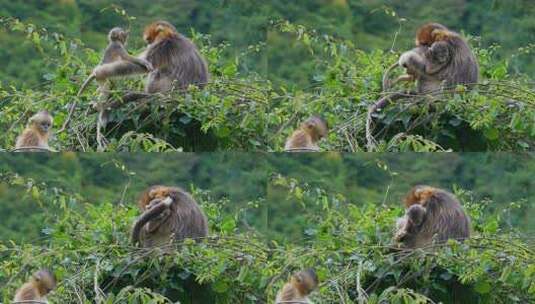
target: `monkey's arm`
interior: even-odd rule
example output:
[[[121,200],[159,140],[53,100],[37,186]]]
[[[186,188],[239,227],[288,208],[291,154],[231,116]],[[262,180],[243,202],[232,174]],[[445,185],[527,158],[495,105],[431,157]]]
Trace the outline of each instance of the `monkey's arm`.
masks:
[[[169,208],[173,201],[171,198],[168,197],[160,202],[154,205],[148,210],[145,211],[138,219],[134,225],[132,232],[131,240],[134,245],[138,243],[141,230],[148,222],[158,217]]]
[[[449,45],[446,41],[439,41],[432,44],[425,54],[425,56],[428,60],[426,66],[426,74],[434,74],[438,72],[448,65],[450,64],[451,58],[452,56]]]
[[[104,64],[95,68],[94,72],[95,78],[99,81],[105,80],[109,78],[116,77],[120,77],[132,75],[141,74],[147,73],[147,69],[144,65],[140,65],[136,63],[133,63],[129,61],[118,61],[113,63]]]
[[[129,55],[125,50],[121,55],[121,58],[125,61],[133,63],[145,68],[148,72],[152,71],[154,68],[150,62],[143,58],[133,56]]]
[[[399,65],[405,68],[408,72],[408,74],[424,77],[437,73],[450,63],[451,54],[447,42],[441,41],[440,42],[436,42],[429,48],[422,49],[421,47],[406,52],[401,55],[399,61]]]

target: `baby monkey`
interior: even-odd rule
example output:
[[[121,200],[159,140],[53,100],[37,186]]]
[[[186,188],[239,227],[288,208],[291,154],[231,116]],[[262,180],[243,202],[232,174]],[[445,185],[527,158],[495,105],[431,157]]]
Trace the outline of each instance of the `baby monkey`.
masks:
[[[407,209],[404,217],[398,219],[396,227],[396,231],[394,236],[394,240],[399,243],[401,243],[405,241],[407,237],[412,236],[416,234],[420,231],[420,228],[425,219],[426,213],[426,208],[418,204],[416,204],[411,206]]]
[[[301,125],[287,140],[285,144],[285,151],[288,152],[308,152],[306,151],[319,152],[320,149],[317,143],[328,134],[328,127],[326,122],[322,118],[318,116],[312,116],[305,121]]]
[[[115,27],[109,32],[108,37],[109,44],[108,45],[104,52],[103,58],[97,67],[101,65],[123,60],[143,67],[148,71],[154,70],[152,64],[146,60],[132,56],[127,52],[126,47],[128,33],[123,29],[119,27]],[[83,92],[91,81],[95,78],[99,84],[99,93],[101,94],[101,98],[107,98],[109,94],[109,86],[107,82],[96,77],[96,73],[93,71],[89,77],[83,83],[78,93],[78,97]]]
[[[316,272],[312,269],[307,269],[298,272],[292,275],[289,282],[286,283],[277,295],[275,303],[277,304],[288,303],[295,303],[312,304],[309,298],[310,293],[316,289],[319,284],[319,281]]]
[[[54,275],[49,271],[44,269],[38,271],[33,274],[29,281],[20,287],[17,292],[13,301],[15,303],[48,303],[46,297],[56,286],[56,280]]]
[[[48,145],[48,141],[51,134],[51,130],[53,123],[53,117],[45,110],[44,110],[37,113],[30,118],[27,126],[17,139],[14,151],[26,151],[30,152],[47,151],[52,151]]]

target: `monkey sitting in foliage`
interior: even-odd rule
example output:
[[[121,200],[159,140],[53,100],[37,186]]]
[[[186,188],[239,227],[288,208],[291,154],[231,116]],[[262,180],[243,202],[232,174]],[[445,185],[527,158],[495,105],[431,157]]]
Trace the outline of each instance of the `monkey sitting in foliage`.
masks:
[[[470,220],[457,199],[454,195],[444,190],[428,186],[415,186],[405,198],[405,205],[407,209],[405,217],[398,221],[398,231],[395,233],[394,240],[407,248],[415,248],[424,247],[430,244],[434,241],[438,243],[443,243],[450,239],[463,240],[470,237]]]
[[[312,116],[304,122],[301,125],[287,140],[285,144],[285,152],[304,152],[308,151],[317,152],[320,150],[318,144],[319,140],[327,136],[328,131],[328,127],[326,122],[321,118],[317,116]]]
[[[53,117],[45,110],[44,110],[37,113],[30,118],[27,126],[17,139],[14,151],[28,151],[32,152],[45,151],[52,151],[48,145],[48,141],[51,134],[51,130],[53,123]]]
[[[56,286],[56,280],[54,276],[50,271],[46,270],[41,270],[34,273],[29,281],[20,287],[16,293],[14,299],[14,303],[48,303],[46,297]]]
[[[299,303],[312,304],[309,298],[310,293],[316,289],[319,284],[319,281],[315,271],[312,269],[308,269],[306,270],[300,271],[292,275],[289,282],[284,285],[277,295],[275,303],[277,304],[288,303]]]
[[[143,213],[137,220],[134,225],[132,232],[132,242],[135,244],[139,243],[142,247],[147,248],[159,246],[167,244],[174,240],[182,240],[187,238],[198,239],[208,236],[208,225],[206,217],[196,202],[190,194],[179,188],[158,185],[151,187],[141,194],[138,205]]]

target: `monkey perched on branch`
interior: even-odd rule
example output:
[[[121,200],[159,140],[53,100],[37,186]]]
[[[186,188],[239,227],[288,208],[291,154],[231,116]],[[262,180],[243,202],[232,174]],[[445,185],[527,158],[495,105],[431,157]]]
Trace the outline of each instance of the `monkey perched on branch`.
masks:
[[[42,110],[31,117],[28,122],[27,126],[17,139],[14,151],[24,151],[31,152],[48,151],[53,152],[53,150],[49,148],[48,141],[50,136],[53,123],[53,117],[46,110]]]
[[[312,116],[302,123],[298,129],[292,133],[292,134],[287,140],[285,144],[285,152],[316,152],[321,151],[317,143],[328,134],[328,127],[326,122],[321,118],[317,116]]]
[[[174,26],[165,21],[156,21],[145,28],[143,38],[148,44],[147,49],[138,57],[144,59],[150,62],[155,69],[148,74],[145,89],[145,93],[150,93],[165,92],[174,89],[184,89],[191,85],[196,85],[202,88],[206,85],[209,79],[209,74],[206,62],[193,42],[178,32]],[[146,73],[145,69],[135,64],[128,62],[116,62],[100,66],[95,69],[95,74],[97,79],[107,79],[113,77],[119,77],[137,74]]]
[[[137,219],[132,230],[132,242],[135,244],[139,243],[142,247],[147,248],[159,246],[170,243],[173,240],[182,240],[187,238],[198,239],[208,236],[208,225],[206,217],[191,195],[179,188],[163,186],[157,186],[153,186],[141,194],[138,204],[143,214]]]
[[[479,76],[479,67],[475,56],[465,40],[457,33],[438,23],[428,23],[418,29],[415,41],[417,47],[402,54],[397,63],[388,68],[383,77],[383,91],[387,92],[393,84],[402,81],[417,81],[417,92],[393,92],[386,95],[369,107],[366,124],[366,134],[369,150],[373,148],[372,126],[373,114],[393,101],[406,97],[423,94],[436,94],[442,92],[444,88],[451,89],[458,85],[464,85],[469,86],[477,84]],[[392,82],[389,79],[389,73],[398,66],[406,69],[406,73]]]
[[[319,281],[315,271],[312,269],[308,269],[306,270],[300,271],[292,275],[289,282],[284,285],[277,295],[275,303],[277,304],[288,303],[295,303],[312,304],[309,298],[310,293],[316,289],[319,283]]]
[[[23,285],[18,289],[14,298],[14,303],[48,303],[46,297],[56,286],[56,280],[53,274],[50,271],[42,269],[34,273],[28,282]]]
[[[464,211],[459,202],[454,195],[444,190],[428,186],[415,186],[405,198],[406,215],[398,221],[398,230],[395,234],[394,241],[400,243],[407,248],[413,248],[424,247],[432,243],[434,240],[439,243],[443,243],[450,239],[463,240],[470,237],[470,220],[468,216]]]

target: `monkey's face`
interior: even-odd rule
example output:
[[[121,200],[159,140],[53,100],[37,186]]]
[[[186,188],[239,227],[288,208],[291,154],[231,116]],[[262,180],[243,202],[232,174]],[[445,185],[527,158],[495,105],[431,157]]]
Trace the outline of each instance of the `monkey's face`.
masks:
[[[169,23],[164,21],[158,21],[151,24],[145,28],[143,36],[144,41],[148,44],[152,44],[166,38],[174,36],[177,34],[176,28]]]
[[[308,269],[306,270],[300,271],[294,274],[291,279],[294,286],[298,289],[301,294],[306,295],[310,294],[319,284],[318,278],[315,271],[312,269]]]
[[[326,136],[328,132],[328,128],[326,123],[322,118],[315,116],[314,116],[310,118],[304,123],[304,126],[307,130],[309,134],[313,135],[316,139],[320,139]]]
[[[33,275],[34,280],[36,281],[42,290],[43,294],[47,294],[51,292],[56,286],[56,281],[55,277],[50,271],[46,270],[40,270]]]
[[[119,27],[115,27],[117,28],[113,28],[109,33],[108,38],[109,42],[119,41],[120,42],[124,45],[127,41],[128,33],[123,29]]]
[[[38,131],[43,134],[44,134],[48,133],[52,126],[53,122],[53,118],[45,111],[43,111],[38,113],[31,118],[30,119],[30,124]]]

